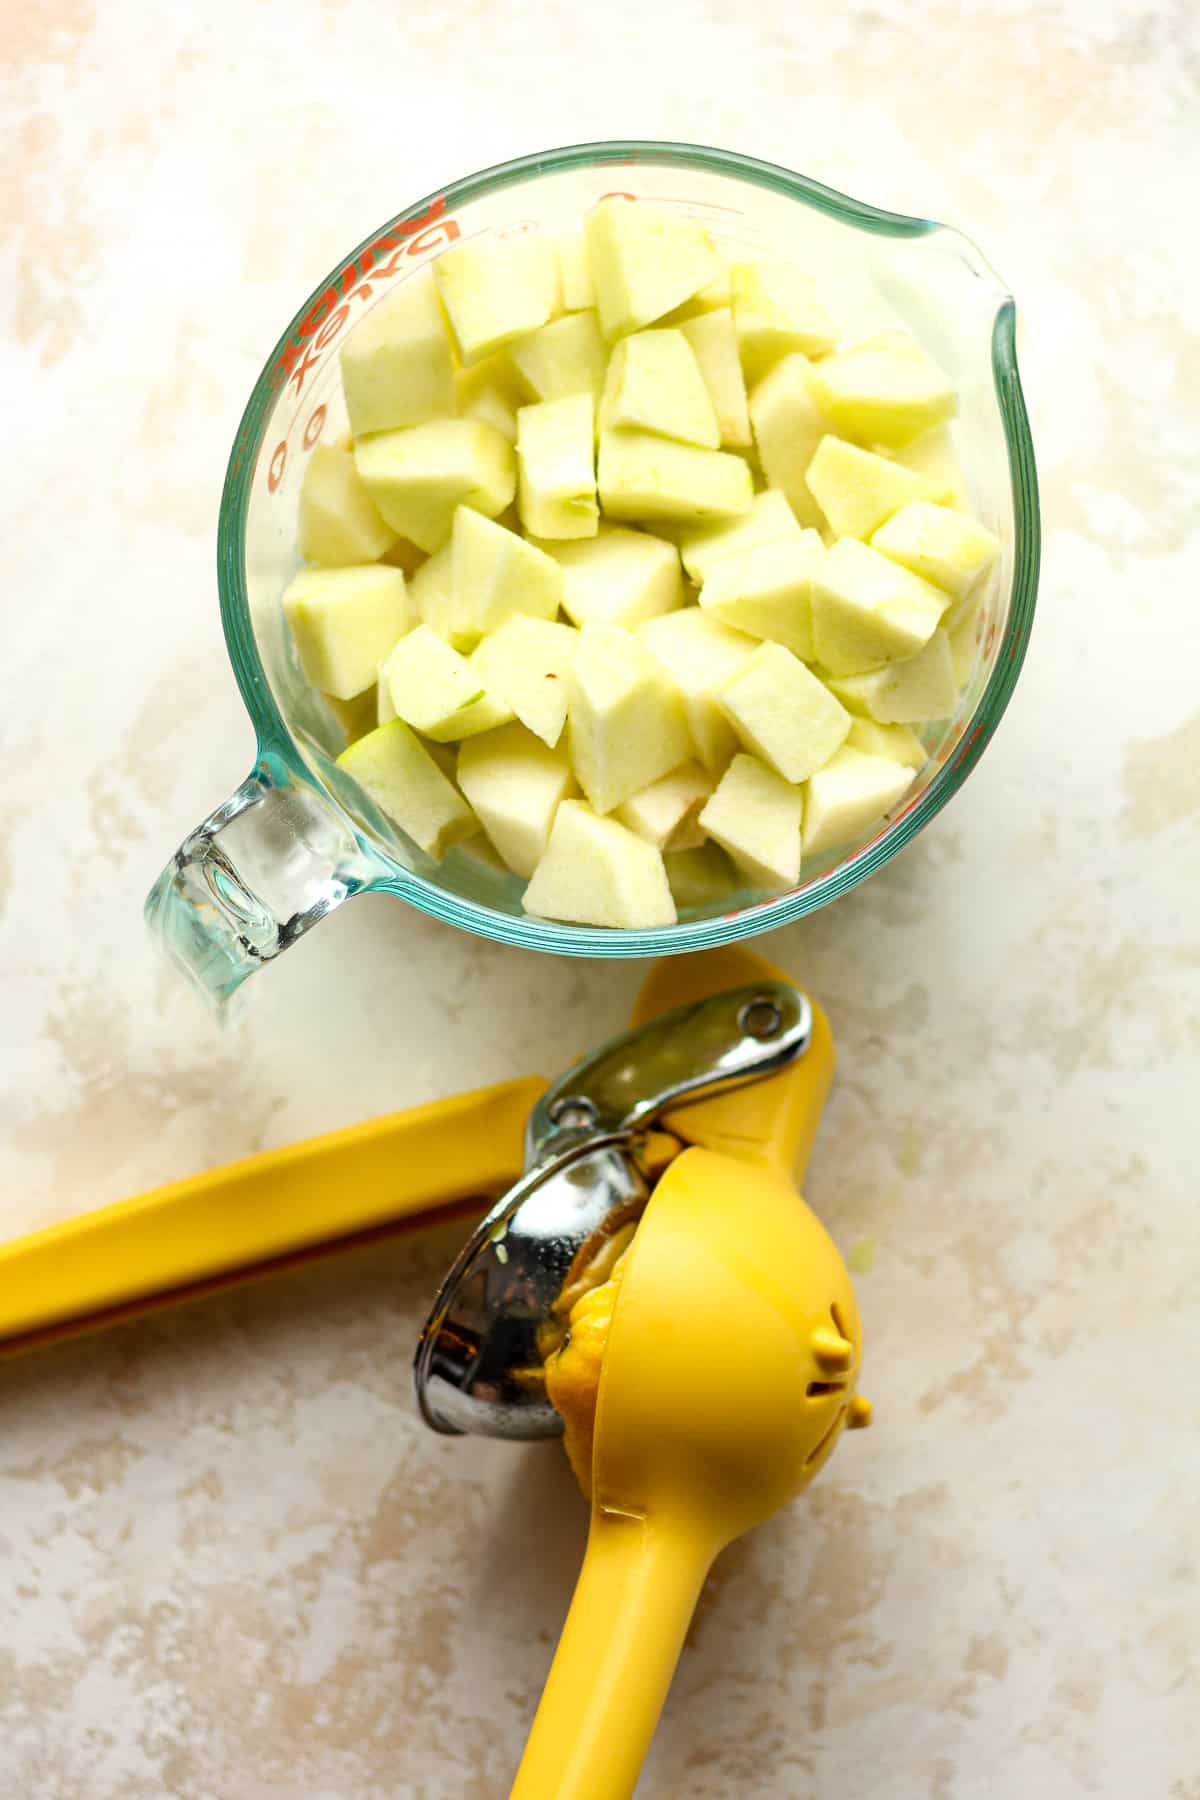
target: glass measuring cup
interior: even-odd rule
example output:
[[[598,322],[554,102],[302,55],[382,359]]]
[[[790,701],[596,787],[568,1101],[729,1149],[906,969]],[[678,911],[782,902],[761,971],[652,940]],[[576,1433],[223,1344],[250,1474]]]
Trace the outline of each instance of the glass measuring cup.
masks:
[[[1033,618],[1039,558],[1037,475],[1015,357],[1015,306],[1003,283],[969,239],[937,222],[879,211],[774,165],[718,149],[626,140],[533,155],[472,175],[412,205],[359,246],[319,285],[289,324],[255,385],[237,433],[224,486],[218,533],[218,577],[226,646],[258,739],[256,762],[246,781],[187,838],[147,898],[147,922],[169,956],[212,1000],[221,1002],[337,905],[360,891],[388,892],[462,929],[527,948],[595,957],[651,956],[699,950],[772,929],[829,903],[879,869],[937,813],[973,769],[1005,709],[1023,661]],[[981,608],[975,663],[956,714],[926,733],[931,756],[896,813],[859,844],[806,866],[796,889],[767,897],[748,888],[669,927],[630,932],[564,925],[524,915],[521,883],[459,847],[438,865],[422,854],[334,763],[345,741],[336,717],[303,679],[280,612],[280,595],[298,564],[296,508],[306,458],[316,444],[334,442],[346,428],[337,351],[374,305],[450,245],[473,236],[572,232],[592,205],[613,192],[702,218],[727,253],[775,255],[819,274],[867,329],[901,323],[929,347],[959,389],[958,443],[978,514],[1002,541],[1002,557]]]

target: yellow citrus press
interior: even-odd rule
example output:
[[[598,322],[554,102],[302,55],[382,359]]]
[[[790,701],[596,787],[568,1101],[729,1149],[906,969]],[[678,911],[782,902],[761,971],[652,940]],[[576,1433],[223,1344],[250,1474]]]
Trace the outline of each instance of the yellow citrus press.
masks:
[[[838,1251],[796,1190],[833,1076],[833,1037],[818,1005],[752,951],[730,947],[656,965],[639,994],[631,1030],[580,1062],[556,1083],[518,1080],[247,1160],[89,1214],[0,1249],[0,1352],[21,1350],[444,1216],[492,1204],[442,1283],[416,1350],[415,1383],[422,1414],[436,1430],[530,1439],[568,1429],[568,1446],[593,1510],[584,1565],[514,1788],[518,1800],[619,1800],[633,1792],[704,1576],[721,1548],[790,1501],[823,1465],[843,1429],[869,1422],[869,1405],[855,1393],[862,1338],[852,1287]]]

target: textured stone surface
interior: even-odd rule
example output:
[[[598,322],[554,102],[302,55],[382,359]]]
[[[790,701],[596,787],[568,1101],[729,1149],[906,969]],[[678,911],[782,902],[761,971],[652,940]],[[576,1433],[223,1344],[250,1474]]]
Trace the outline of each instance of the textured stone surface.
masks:
[[[1017,291],[1048,532],[1040,614],[1026,674],[1003,728],[965,792],[907,854],[837,908],[772,938],[768,949],[823,996],[841,1040],[842,1068],[808,1191],[858,1265],[877,1430],[849,1441],[807,1499],[722,1560],[706,1594],[641,1791],[651,1800],[835,1796],[842,1800],[1196,1800],[1199,1794],[1196,1108],[1200,1051],[1197,352],[1189,326],[1200,267],[1183,199],[1200,185],[1200,51],[1187,0],[730,8],[614,1],[588,14],[547,5],[381,8],[353,0],[148,11],[129,0],[17,0],[0,22],[7,242],[3,363],[11,474],[6,479],[0,1233],[13,1235],[212,1162],[523,1069],[553,1070],[621,1022],[642,970],[555,962],[469,939],[384,899],[356,902],[261,982],[244,1024],[219,1035],[151,962],[139,923],[141,895],[180,834],[246,772],[251,739],[222,650],[211,565],[219,483],[243,399],[298,295],[395,206],[461,171],[543,144],[636,131],[744,147],[894,209],[949,218],[981,242]],[[408,1393],[409,1346],[453,1231],[0,1368],[0,1793],[37,1800],[497,1800],[505,1794],[576,1567],[584,1519],[558,1451],[436,1441],[416,1425]]]

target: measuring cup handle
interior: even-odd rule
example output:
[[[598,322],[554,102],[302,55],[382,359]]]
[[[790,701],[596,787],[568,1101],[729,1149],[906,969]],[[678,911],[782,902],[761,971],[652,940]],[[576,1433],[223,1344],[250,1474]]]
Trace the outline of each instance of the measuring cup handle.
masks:
[[[276,757],[264,754],[239,790],[189,835],[146,897],[145,916],[152,935],[172,963],[215,1005],[224,1005],[247,977],[277,956],[347,898],[371,885],[381,872],[344,817],[315,785],[297,774]]]

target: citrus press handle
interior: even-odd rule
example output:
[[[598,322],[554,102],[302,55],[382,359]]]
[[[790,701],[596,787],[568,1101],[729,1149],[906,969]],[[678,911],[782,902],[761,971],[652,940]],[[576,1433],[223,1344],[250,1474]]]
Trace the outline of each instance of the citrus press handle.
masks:
[[[585,1558],[553,1664],[509,1800],[631,1800],[654,1734],[703,1583],[720,1545],[695,1520],[637,1518],[594,1510]]]
[[[813,1031],[813,1009],[807,995],[784,980],[764,979],[703,997],[638,1025],[577,1064],[544,1093],[530,1115],[527,1136],[527,1166],[531,1169],[575,1143],[630,1135],[646,1128],[667,1110],[765,1079],[788,1066],[806,1051]]]
[[[249,1158],[139,1195],[0,1246],[0,1356],[286,1267],[306,1257],[456,1209],[478,1211],[517,1179],[521,1169],[524,1127],[530,1107],[544,1088],[543,1080],[532,1076],[408,1110]]]

